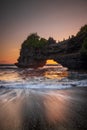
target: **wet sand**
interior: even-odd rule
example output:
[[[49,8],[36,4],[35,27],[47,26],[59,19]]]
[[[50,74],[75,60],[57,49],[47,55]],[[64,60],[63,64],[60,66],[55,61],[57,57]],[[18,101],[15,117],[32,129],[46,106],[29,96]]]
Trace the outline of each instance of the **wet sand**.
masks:
[[[61,90],[41,90],[21,89],[9,89],[1,88],[0,91],[0,130],[87,130],[87,88],[74,88],[73,86],[73,88]]]

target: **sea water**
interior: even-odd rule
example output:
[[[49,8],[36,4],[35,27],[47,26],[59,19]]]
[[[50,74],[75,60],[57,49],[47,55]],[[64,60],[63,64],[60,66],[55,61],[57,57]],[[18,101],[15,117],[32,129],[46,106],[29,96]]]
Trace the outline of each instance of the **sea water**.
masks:
[[[32,68],[26,69],[18,68],[15,66],[7,65],[9,66],[0,66],[0,130],[87,130],[87,72],[81,71],[70,71],[66,68],[65,68],[60,65],[53,65],[47,66],[47,65],[42,68],[34,69],[30,69]]]
[[[11,88],[15,89],[19,88],[24,89],[28,88],[31,89],[63,89],[73,87],[86,87],[87,85],[87,72],[82,71],[78,72],[79,71],[70,71],[66,68],[65,68],[60,65],[47,65],[41,68],[35,69],[30,68],[26,69],[18,68],[14,65],[10,66],[9,65],[7,66],[0,66],[0,88]]]

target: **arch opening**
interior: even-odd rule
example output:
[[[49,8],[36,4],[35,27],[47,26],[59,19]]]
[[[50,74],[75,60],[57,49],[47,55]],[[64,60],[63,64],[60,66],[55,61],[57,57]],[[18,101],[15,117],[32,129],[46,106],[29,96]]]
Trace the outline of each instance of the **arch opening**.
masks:
[[[46,61],[46,65],[50,65],[48,64],[53,65],[58,65],[58,62],[55,61],[51,59],[49,59]]]
[[[68,76],[68,72],[67,69],[66,69],[59,63],[53,59],[47,59],[46,64],[45,68],[46,66],[48,69],[47,68],[44,74],[46,78],[52,79],[56,79],[61,80],[63,78],[67,77]]]
[[[45,66],[46,65],[50,66],[48,65],[59,66],[61,68],[67,69],[69,68],[65,67],[60,63],[53,59],[47,59],[46,62]]]

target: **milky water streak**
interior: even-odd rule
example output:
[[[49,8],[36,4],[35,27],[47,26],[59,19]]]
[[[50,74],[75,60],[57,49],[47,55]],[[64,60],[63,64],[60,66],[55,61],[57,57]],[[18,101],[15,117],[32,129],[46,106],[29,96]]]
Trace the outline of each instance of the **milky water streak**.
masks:
[[[40,89],[61,89],[73,87],[80,87],[80,86],[82,87],[87,86],[87,72],[80,71],[82,72],[74,71],[68,71],[67,68],[65,68],[59,65],[55,66],[55,65],[53,66],[45,66],[42,68],[34,69],[28,68],[30,69],[22,69],[18,68],[15,66],[5,66],[0,67],[0,87],[3,88],[1,87],[10,88],[23,88]]]
[[[79,71],[68,71],[67,68],[63,68],[63,67],[59,65],[57,66],[44,66],[43,68],[33,69],[22,69],[18,68],[15,66],[0,66],[0,130],[87,130],[87,73],[83,71],[77,72]]]

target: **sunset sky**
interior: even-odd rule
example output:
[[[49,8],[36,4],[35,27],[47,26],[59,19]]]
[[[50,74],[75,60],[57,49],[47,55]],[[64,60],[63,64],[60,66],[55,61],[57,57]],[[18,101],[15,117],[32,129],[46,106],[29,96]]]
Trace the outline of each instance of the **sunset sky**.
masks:
[[[82,26],[85,24],[87,24],[87,0],[0,0],[0,63],[15,63],[19,55],[19,51],[21,46],[21,44],[27,37],[30,33],[37,32],[39,36],[46,38],[47,40],[50,36],[53,37],[56,41],[61,40],[64,38],[68,38],[70,34],[71,35],[75,35],[77,33],[81,26]]]

